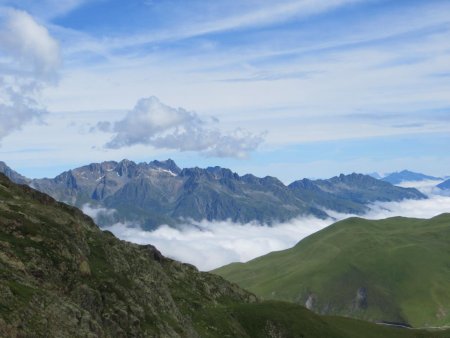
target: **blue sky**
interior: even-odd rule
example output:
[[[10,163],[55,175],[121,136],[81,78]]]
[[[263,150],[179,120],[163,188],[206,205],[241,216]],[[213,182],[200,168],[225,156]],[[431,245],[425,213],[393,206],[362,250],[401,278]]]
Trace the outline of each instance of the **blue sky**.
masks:
[[[175,0],[41,0],[0,0],[0,120],[0,158],[17,170],[31,177],[51,176],[75,166],[97,161],[126,158],[137,161],[172,158],[182,166],[226,166],[238,172],[277,176],[287,183],[301,177],[328,177],[344,172],[389,172],[406,168],[439,176],[450,174],[450,2],[430,0],[280,0],[213,1]]]

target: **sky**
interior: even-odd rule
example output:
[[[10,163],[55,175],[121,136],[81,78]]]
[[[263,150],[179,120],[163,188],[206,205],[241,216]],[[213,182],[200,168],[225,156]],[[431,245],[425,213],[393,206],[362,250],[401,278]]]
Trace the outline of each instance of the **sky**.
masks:
[[[305,177],[319,178],[354,172],[391,172],[406,168],[436,176],[450,176],[450,2],[445,0],[247,0],[240,1],[164,0],[0,0],[0,159],[27,177],[52,177],[65,170],[93,162],[127,159],[144,162],[173,158],[180,167],[223,165],[241,174],[250,173],[260,176],[276,176],[286,183]]]

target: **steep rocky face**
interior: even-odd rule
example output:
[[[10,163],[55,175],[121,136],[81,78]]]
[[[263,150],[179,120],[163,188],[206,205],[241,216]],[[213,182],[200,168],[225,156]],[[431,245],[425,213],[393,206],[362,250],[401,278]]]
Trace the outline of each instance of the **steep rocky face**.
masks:
[[[64,172],[53,179],[37,179],[28,181],[31,186],[50,195],[56,199],[78,207],[88,204],[118,210],[109,220],[100,220],[102,226],[112,222],[134,222],[150,230],[162,224],[175,225],[190,219],[197,221],[204,220],[231,220],[235,222],[257,221],[269,224],[287,220],[304,215],[312,215],[323,218],[328,216],[325,209],[346,213],[362,214],[368,210],[367,204],[376,201],[395,201],[407,198],[426,198],[421,193],[414,189],[399,188],[365,175],[343,175],[327,180],[301,180],[286,186],[276,178],[268,176],[261,178],[249,174],[242,177],[228,169],[219,167],[181,169],[170,159],[166,161],[154,161],[147,163],[136,163],[126,160],[119,162],[110,161],[92,164]]]
[[[206,219],[211,220],[221,220],[230,219],[236,222],[245,222],[256,220],[267,223],[279,221],[284,221],[303,214],[312,214],[325,218],[325,213],[320,210],[313,208],[299,199],[281,182],[275,178],[269,177],[261,178],[253,177],[249,179],[249,175],[241,177],[228,169],[217,167],[211,167],[206,169],[195,168],[183,170],[180,175],[184,180],[183,189],[176,202],[172,215],[176,217],[186,217],[185,214],[196,220]]]

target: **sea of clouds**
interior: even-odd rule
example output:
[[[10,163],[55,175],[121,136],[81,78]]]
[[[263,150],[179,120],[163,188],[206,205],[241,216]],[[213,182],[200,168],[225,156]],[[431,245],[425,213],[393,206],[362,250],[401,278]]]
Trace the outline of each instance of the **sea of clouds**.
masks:
[[[119,223],[103,229],[113,232],[118,238],[138,244],[151,244],[157,247],[164,255],[180,261],[192,264],[201,270],[206,271],[234,262],[244,262],[273,251],[283,250],[294,246],[297,242],[339,220],[354,216],[350,214],[341,214],[328,211],[331,218],[323,220],[312,217],[300,217],[287,222],[269,226],[256,223],[239,224],[229,221],[211,222],[207,221],[195,222],[175,228],[164,226],[152,231],[146,231],[135,225]],[[450,211],[450,195],[445,195],[443,191],[435,187],[440,181],[426,181],[424,182],[406,182],[400,185],[406,187],[415,187],[427,195],[429,199],[419,200],[405,200],[398,202],[380,202],[370,205],[370,210],[362,217],[370,219],[379,219],[396,216],[423,218],[429,218]],[[90,208],[86,206],[83,210],[94,218],[103,213],[111,213],[111,210]]]

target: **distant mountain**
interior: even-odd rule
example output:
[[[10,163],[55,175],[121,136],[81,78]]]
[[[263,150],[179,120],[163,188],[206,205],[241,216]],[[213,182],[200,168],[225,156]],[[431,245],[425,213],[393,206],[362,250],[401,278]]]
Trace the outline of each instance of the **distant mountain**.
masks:
[[[257,221],[270,224],[279,221],[285,221],[301,215],[312,215],[322,218],[328,217],[326,210],[363,215],[368,209],[367,204],[376,201],[398,201],[404,199],[421,199],[426,197],[415,189],[395,187],[388,183],[360,174],[342,175],[326,180],[300,180],[286,186],[278,179],[270,176],[259,178],[250,174],[240,176],[228,169],[218,167],[181,169],[170,159],[166,161],[155,161],[148,163],[136,163],[126,160],[120,162],[110,161],[92,164],[64,172],[52,179],[30,179],[29,184],[36,189],[66,203],[80,207],[88,203],[95,206],[117,210],[112,219],[105,220],[105,224],[120,221],[136,222],[149,229],[165,224],[173,225],[191,219],[198,221],[205,219],[210,220],[230,220],[237,222]]]
[[[424,174],[413,172],[406,170],[404,170],[400,172],[395,172],[388,175],[381,179],[392,184],[399,184],[403,182],[414,181],[435,180],[440,180],[441,178],[430,176]]]
[[[272,253],[255,259],[247,263],[235,263],[212,271],[264,298],[290,301],[304,305],[318,313],[332,315],[343,315],[378,322],[382,321],[402,323],[414,326],[444,326],[450,324],[450,290],[449,286],[450,276],[450,214],[444,214],[428,220],[396,217],[377,221],[352,218],[338,222],[306,238],[290,249]]]
[[[437,187],[443,190],[450,190],[450,179],[447,180],[437,185]]]
[[[222,337],[267,338],[280,337],[375,338],[379,337],[402,338],[417,338],[421,337],[440,338],[448,337],[448,332],[427,332],[423,330],[402,330],[344,318],[318,316],[302,306],[282,302],[260,301],[252,294],[216,275],[200,272],[193,267],[164,257],[151,245],[142,246],[118,240],[108,231],[103,232],[86,216],[76,209],[23,185],[15,185],[0,173],[0,337],[132,337],[177,338]]]

